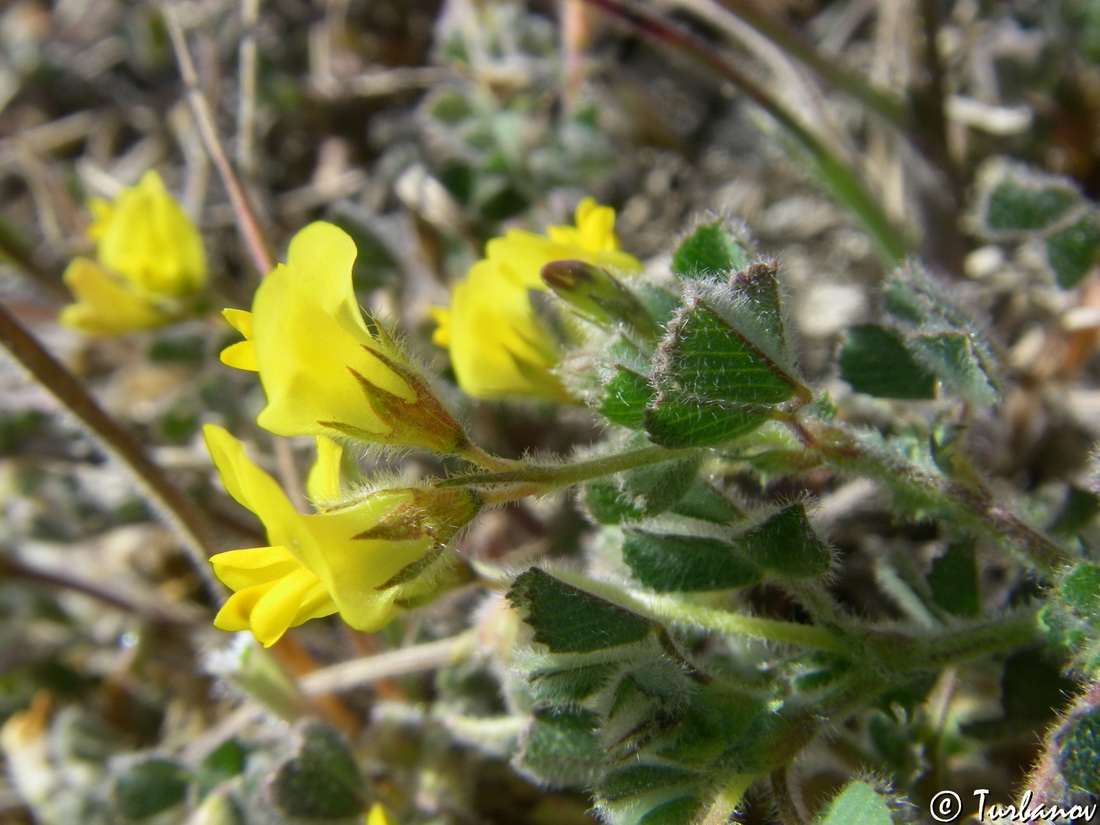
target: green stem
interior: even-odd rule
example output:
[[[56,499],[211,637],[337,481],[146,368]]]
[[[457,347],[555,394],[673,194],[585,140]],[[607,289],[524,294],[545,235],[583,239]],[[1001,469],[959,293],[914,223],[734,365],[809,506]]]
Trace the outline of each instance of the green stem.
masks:
[[[700,448],[669,449],[657,446],[650,446],[627,452],[606,456],[580,462],[554,465],[544,465],[515,462],[515,468],[499,472],[466,474],[450,478],[438,483],[438,487],[500,485],[505,484],[538,484],[538,489],[522,495],[544,494],[585,481],[648,465],[675,460],[697,454]]]
[[[866,639],[865,649],[890,672],[898,676],[905,677],[914,672],[932,672],[973,659],[996,653],[1018,649],[1033,641],[1039,632],[1036,617],[1037,608],[1031,608],[1002,618],[924,636],[878,631]]]
[[[836,652],[843,652],[850,649],[850,644],[843,636],[826,627],[743,615],[720,609],[685,603],[669,596],[653,595],[639,592],[632,595],[639,612],[659,622],[690,627],[702,627],[719,633]]]
[[[213,531],[205,517],[155,463],[150,460],[129,433],[104,411],[73,374],[51,355],[4,307],[0,304],[0,345],[71,413],[94,439],[129,470],[137,486],[158,513],[162,514],[176,530],[210,593],[219,598],[224,589],[213,576],[207,558],[215,552]]]
[[[948,518],[986,535],[994,541],[1020,554],[1039,570],[1048,574],[1075,561],[1071,554],[999,504],[990,489],[978,477],[968,477],[965,482],[945,476],[931,473],[869,442],[858,430],[839,424],[810,419],[799,423],[796,432],[808,447],[820,456],[824,464],[845,472],[853,472],[881,480],[897,491],[926,500],[932,508],[943,511]]]

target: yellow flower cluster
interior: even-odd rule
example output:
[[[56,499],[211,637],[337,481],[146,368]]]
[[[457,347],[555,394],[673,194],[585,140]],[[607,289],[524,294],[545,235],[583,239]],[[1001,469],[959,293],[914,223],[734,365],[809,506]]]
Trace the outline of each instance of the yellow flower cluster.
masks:
[[[116,334],[161,326],[182,317],[188,310],[188,299],[200,292],[206,284],[207,268],[202,242],[196,227],[166,189],[157,171],[149,170],[136,186],[124,189],[113,203],[97,199],[89,204],[95,218],[86,233],[97,244],[95,260],[81,256],[72,261],[63,276],[77,302],[62,309],[60,322],[89,333]]]
[[[352,284],[352,268],[357,252],[353,239],[332,224],[317,222],[304,228],[291,240],[286,263],[278,265],[257,289],[251,310],[226,310],[225,317],[245,338],[221,353],[226,365],[257,372],[267,398],[257,423],[277,435],[316,437],[319,457],[307,482],[314,512],[299,514],[277,482],[245,457],[243,446],[220,427],[205,428],[208,449],[230,495],[262,519],[270,546],[228,551],[211,558],[216,576],[234,591],[214,624],[224,630],[250,630],[265,646],[274,643],[290,627],[337,612],[354,628],[373,631],[386,623],[403,603],[427,594],[433,586],[433,572],[448,562],[444,545],[487,501],[474,488],[442,485],[382,490],[350,500],[342,496],[340,479],[341,441],[361,441],[458,455],[493,471],[510,464],[479,451],[385,328],[362,317]],[[488,245],[487,255],[454,290],[451,309],[435,311],[441,325],[435,340],[448,345],[460,384],[472,396],[491,398],[518,394],[553,399],[567,398],[552,369],[558,360],[558,345],[535,315],[529,292],[546,289],[539,272],[550,261],[566,259],[623,271],[638,271],[640,263],[618,249],[613,211],[588,199],[577,208],[575,227],[549,227],[548,238],[515,230]],[[520,493],[501,493],[500,502]]]
[[[553,261],[573,260],[626,273],[640,272],[642,266],[636,258],[622,251],[614,231],[615,211],[586,197],[576,208],[575,226],[549,226],[545,237],[523,230],[512,230],[487,244],[486,257],[473,265],[462,282],[453,287],[450,308],[433,308],[433,315],[438,324],[433,340],[436,344],[449,349],[451,361],[459,386],[468,394],[481,400],[523,396],[560,401],[571,400],[552,370],[560,360],[559,344],[533,307],[530,293],[548,290],[540,275],[543,266]]]

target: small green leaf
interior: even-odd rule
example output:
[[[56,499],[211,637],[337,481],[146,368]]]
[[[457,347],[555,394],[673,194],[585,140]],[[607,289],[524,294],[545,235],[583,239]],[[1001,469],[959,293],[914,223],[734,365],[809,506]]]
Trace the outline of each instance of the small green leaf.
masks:
[[[671,510],[676,514],[717,524],[729,524],[746,518],[744,512],[732,501],[709,483],[700,479],[696,479],[686,493]]]
[[[674,274],[684,278],[742,270],[748,265],[750,258],[746,247],[725,230],[717,222],[700,227],[678,247],[672,258],[671,267]]]
[[[613,664],[600,664],[559,670],[536,672],[529,675],[528,680],[537,699],[557,705],[563,705],[579,703],[596,693],[610,681],[617,671],[617,666]]]
[[[914,357],[941,380],[946,388],[963,398],[980,403],[989,404],[995,403],[1000,397],[998,382],[990,368],[990,361],[968,334],[952,332],[948,333],[915,335],[907,339],[907,344]]]
[[[195,792],[200,799],[210,793],[222,783],[230,780],[243,772],[248,751],[238,739],[230,738],[223,742],[203,759],[196,769]]]
[[[110,794],[113,806],[124,819],[139,822],[153,817],[183,802],[187,792],[189,777],[184,767],[173,760],[161,758],[150,758],[131,765],[114,777]]]
[[[643,425],[645,411],[654,396],[654,391],[645,377],[624,367],[617,367],[613,375],[605,384],[603,398],[598,409],[599,413],[613,423],[633,429],[640,429]]]
[[[906,348],[903,337],[896,332],[877,325],[861,325],[850,329],[839,356],[840,375],[855,391],[878,397],[911,400],[933,399],[935,395],[935,377],[914,360]]]
[[[1067,179],[1030,172],[1025,167],[1001,164],[987,175],[983,184],[984,206],[981,223],[986,232],[995,236],[1030,234],[1049,229],[1066,216],[1070,210],[1081,202],[1081,197]]]
[[[596,735],[600,722],[594,713],[580,710],[567,711],[541,711],[535,713],[520,743],[520,750],[513,764],[521,772],[544,784],[559,788],[588,786],[602,767],[605,755]]]
[[[1100,794],[1100,709],[1094,708],[1069,723],[1062,735],[1059,751],[1059,765],[1063,778],[1072,789],[1092,794]]]
[[[598,787],[598,793],[604,799],[614,802],[661,788],[697,781],[699,776],[694,772],[672,765],[640,764],[629,766],[613,772],[602,779]]]
[[[754,431],[770,419],[772,412],[771,408],[683,399],[675,395],[663,394],[654,401],[652,407],[645,412],[644,421],[646,431],[655,444],[671,448],[698,446],[711,446],[724,443]]]
[[[546,645],[555,653],[575,653],[606,649],[639,641],[649,634],[654,626],[647,620],[628,610],[559,580],[534,566],[517,578],[507,596],[515,608],[525,613],[524,621],[533,628],[535,641]]]
[[[347,818],[358,814],[365,809],[367,803],[363,781],[353,754],[340,736],[330,728],[319,723],[309,723],[302,732],[300,745],[296,753],[280,765],[271,779],[269,788],[273,804],[285,815],[321,820]]]
[[[1054,535],[1065,537],[1076,535],[1087,527],[1100,513],[1100,497],[1094,492],[1077,487],[1071,486],[1068,491],[1061,509],[1049,529]]]
[[[687,304],[669,325],[668,334],[661,344],[655,365],[655,373],[659,388],[669,387],[682,397],[714,402],[764,407],[788,401],[794,394],[797,384],[758,343],[751,340],[696,296]]]
[[[736,542],[744,547],[745,555],[753,562],[782,578],[799,579],[819,576],[828,571],[832,560],[832,554],[826,542],[819,537],[809,522],[802,504],[795,504],[784,508],[758,526],[740,536]]]
[[[884,795],[870,782],[861,780],[850,783],[831,801],[821,816],[815,821],[814,825],[894,825],[888,798]]]
[[[1045,240],[1046,255],[1057,282],[1062,288],[1070,289],[1078,285],[1096,266],[1100,259],[1100,226],[1095,213],[1089,212],[1077,221],[1065,228],[1049,235]]]
[[[641,583],[658,592],[686,592],[728,589],[745,587],[760,581],[762,574],[756,566],[742,557],[731,544],[717,539],[691,536],[667,535],[656,535],[638,530],[628,530],[624,538],[623,555],[635,578]]]
[[[934,602],[952,615],[967,618],[975,618],[980,615],[981,608],[979,575],[976,562],[975,545],[973,540],[952,544],[945,553],[934,561],[928,580]]]
[[[680,797],[654,807],[638,821],[638,825],[683,825],[683,823],[693,822],[694,818],[702,807],[702,801],[693,797]]]
[[[701,456],[693,456],[688,458],[646,466],[620,474],[617,483],[602,479],[589,484],[586,493],[586,503],[593,518],[599,523],[614,524],[638,519],[664,512],[679,502],[694,482],[701,462]]]

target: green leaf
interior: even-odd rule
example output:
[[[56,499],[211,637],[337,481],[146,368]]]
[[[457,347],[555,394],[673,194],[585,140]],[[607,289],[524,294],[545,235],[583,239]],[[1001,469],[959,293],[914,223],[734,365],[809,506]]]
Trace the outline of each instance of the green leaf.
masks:
[[[1066,289],[1074,288],[1092,271],[1100,260],[1100,226],[1095,212],[1089,212],[1071,225],[1047,236],[1045,246],[1047,259],[1059,286]]]
[[[604,777],[599,784],[598,793],[603,799],[614,802],[661,788],[695,782],[699,779],[696,773],[674,765],[636,764],[616,771]]]
[[[678,247],[672,258],[671,267],[673,273],[683,278],[741,270],[747,266],[750,260],[748,249],[717,222],[700,227]]]
[[[722,403],[764,407],[785,402],[793,396],[798,385],[759,344],[734,327],[714,309],[697,296],[692,298],[671,323],[666,338],[662,341],[655,365],[655,374],[659,388],[671,388],[681,397]]]
[[[654,443],[664,447],[675,448],[695,446],[710,446],[724,443],[754,431],[771,418],[772,410],[768,408],[686,400],[674,395],[662,394],[644,414],[645,429]]]
[[[701,462],[701,456],[693,456],[683,459],[644,466],[621,474],[617,477],[617,482],[602,479],[589,484],[586,493],[586,503],[593,518],[599,523],[612,524],[639,519],[666,511],[679,502],[694,482]]]
[[[163,758],[150,758],[129,766],[114,777],[110,792],[111,800],[115,809],[124,819],[139,822],[153,817],[183,802],[187,792],[189,777],[184,767],[175,761]]]
[[[314,722],[307,725],[301,733],[301,742],[296,753],[279,766],[270,781],[269,790],[274,806],[287,815],[319,820],[338,819],[356,816],[366,808],[367,804],[364,785],[354,756],[339,734],[323,724]]]
[[[940,378],[946,388],[965,399],[985,404],[995,403],[999,398],[998,381],[989,369],[989,360],[978,349],[975,343],[967,333],[949,333],[911,336],[907,341],[910,350],[918,361]]]
[[[230,738],[223,742],[203,759],[196,769],[195,786],[196,795],[200,799],[214,790],[220,785],[243,772],[247,755],[247,749],[237,738]]]
[[[742,545],[747,558],[781,578],[800,579],[819,576],[830,570],[832,554],[826,542],[819,537],[808,521],[803,505],[795,504],[784,508],[757,527],[741,535],[737,542]]]
[[[597,739],[598,717],[588,711],[575,710],[571,711],[537,711],[521,739],[519,753],[512,764],[521,772],[544,784],[559,788],[588,786],[601,769],[605,754]]]
[[[888,798],[879,791],[871,782],[861,780],[850,783],[831,801],[821,816],[816,819],[814,825],[893,825],[893,819]]]
[[[676,514],[717,524],[725,525],[745,519],[745,514],[735,503],[709,483],[700,479],[696,479],[686,493],[671,510]]]
[[[691,797],[680,797],[654,807],[638,821],[638,825],[683,825],[683,823],[692,822],[702,806],[701,800]]]
[[[642,428],[646,408],[654,397],[654,391],[645,377],[624,367],[617,367],[611,378],[605,384],[603,397],[597,411],[613,423],[633,429]]]
[[[1071,722],[1062,734],[1059,752],[1059,765],[1063,778],[1072,789],[1092,794],[1100,794],[1100,709],[1094,708]]]
[[[1081,203],[1081,197],[1068,179],[1033,173],[1022,166],[999,163],[984,175],[980,200],[983,205],[979,223],[989,236],[1024,236],[1051,228],[1068,215],[1069,211]]]
[[[950,545],[946,553],[934,561],[928,580],[934,603],[953,615],[966,618],[975,618],[980,615],[981,607],[979,574],[976,561],[975,544],[973,540]]]
[[[1052,534],[1063,537],[1068,537],[1076,535],[1086,528],[1100,513],[1100,496],[1089,490],[1070,486],[1061,509],[1049,529]]]
[[[860,325],[850,329],[839,356],[840,375],[855,391],[878,397],[911,400],[933,399],[935,395],[935,376],[923,368],[910,354],[901,334],[877,325]]]
[[[606,649],[639,641],[647,636],[656,625],[628,610],[559,580],[537,567],[533,567],[518,577],[507,595],[513,606],[525,614],[524,621],[533,628],[535,641],[546,645],[555,653],[575,653]]]
[[[690,592],[738,588],[755,584],[763,577],[759,568],[742,557],[731,544],[717,539],[691,536],[669,535],[657,535],[639,530],[628,530],[624,537],[623,556],[635,578],[641,583],[658,592]]]
[[[527,677],[537,700],[546,701],[555,705],[565,705],[579,703],[593,695],[610,682],[618,669],[616,664],[599,664],[559,670],[537,671]]]

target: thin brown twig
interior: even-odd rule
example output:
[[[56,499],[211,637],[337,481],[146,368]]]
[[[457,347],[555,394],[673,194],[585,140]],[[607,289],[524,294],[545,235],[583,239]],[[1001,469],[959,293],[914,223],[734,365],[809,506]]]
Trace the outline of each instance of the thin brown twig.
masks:
[[[49,353],[4,306],[0,304],[0,345],[67,409],[77,418],[93,438],[128,469],[137,485],[158,512],[175,528],[197,571],[212,596],[220,597],[222,588],[213,575],[207,560],[216,550],[211,528],[205,517],[155,463],[150,460],[132,436],[104,411],[73,374]]]
[[[221,178],[230,199],[239,228],[257,272],[262,276],[271,271],[274,265],[254,210],[248,201],[246,194],[218,137],[212,113],[199,85],[198,77],[173,0],[163,0],[161,8],[187,93],[187,98],[204,145]]]

